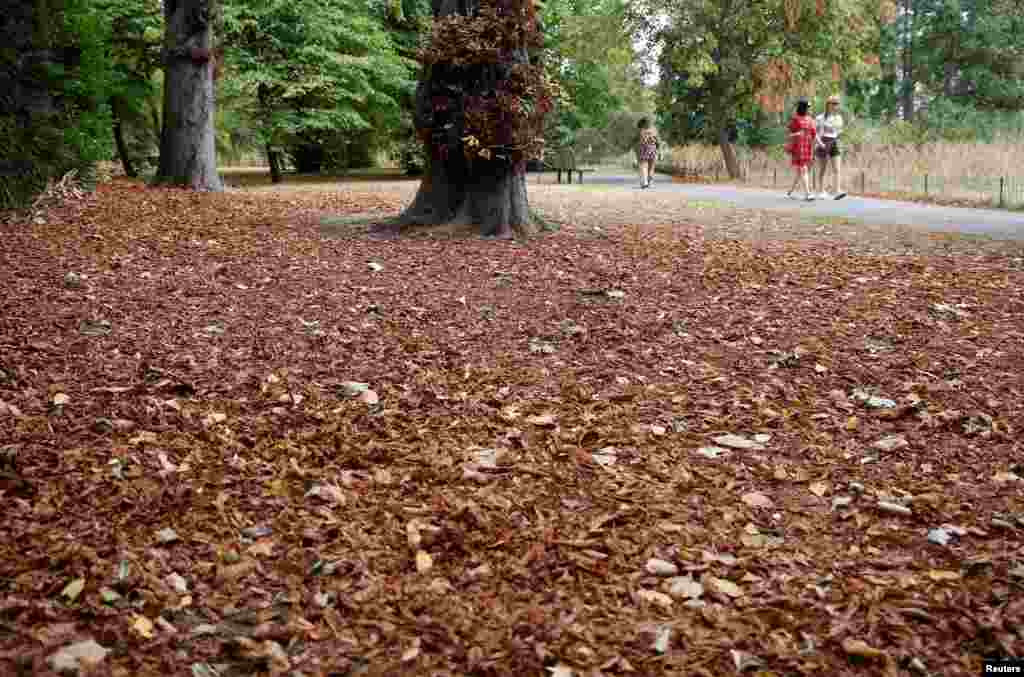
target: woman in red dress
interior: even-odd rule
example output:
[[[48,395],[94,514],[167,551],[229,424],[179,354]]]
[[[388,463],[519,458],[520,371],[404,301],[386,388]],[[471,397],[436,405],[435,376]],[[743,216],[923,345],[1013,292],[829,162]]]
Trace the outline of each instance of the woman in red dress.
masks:
[[[800,100],[797,105],[795,114],[788,127],[790,140],[786,147],[786,151],[791,157],[791,163],[796,171],[792,185],[786,196],[793,199],[793,192],[796,188],[798,181],[802,181],[805,192],[805,200],[810,201],[814,200],[811,190],[809,171],[810,166],[813,160],[813,152],[816,139],[816,124],[810,113],[810,104],[805,100]]]

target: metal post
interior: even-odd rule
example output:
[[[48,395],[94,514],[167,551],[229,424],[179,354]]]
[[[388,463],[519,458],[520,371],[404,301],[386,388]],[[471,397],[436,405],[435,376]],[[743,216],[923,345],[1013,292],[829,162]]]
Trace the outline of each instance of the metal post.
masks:
[[[1000,176],[1000,182],[999,205],[1000,209],[1005,206],[1004,197],[1004,186],[1005,178]]]
[[[928,189],[928,176],[927,172],[924,176],[924,192],[926,196],[927,196],[929,192]]]
[[[866,192],[866,179],[865,172],[862,170],[860,178],[861,190],[860,192],[863,194]]]
[[[776,166],[773,170],[773,188],[777,188],[777,174],[778,170]]]

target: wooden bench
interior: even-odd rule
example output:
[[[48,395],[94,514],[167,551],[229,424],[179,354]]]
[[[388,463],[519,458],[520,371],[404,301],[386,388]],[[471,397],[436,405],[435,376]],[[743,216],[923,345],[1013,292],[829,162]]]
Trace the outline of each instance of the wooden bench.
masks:
[[[567,176],[567,182],[572,185],[572,178],[574,171],[577,175],[578,179],[578,183],[582,183],[583,174],[597,171],[592,168],[581,168],[576,163],[574,150],[570,147],[565,147],[557,151],[555,155],[555,161],[551,166],[557,173],[558,184],[562,183],[562,171],[566,172]]]

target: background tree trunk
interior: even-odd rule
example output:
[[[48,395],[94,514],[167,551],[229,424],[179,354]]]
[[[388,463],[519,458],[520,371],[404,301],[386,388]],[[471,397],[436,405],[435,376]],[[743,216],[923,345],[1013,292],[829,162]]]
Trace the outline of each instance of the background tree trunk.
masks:
[[[127,146],[125,141],[121,110],[121,104],[117,97],[112,97],[111,103],[113,134],[118,155],[120,159],[125,172],[126,176],[133,178],[137,178],[137,172],[131,160]]]
[[[223,185],[217,172],[214,121],[214,80],[211,44],[211,27],[217,0],[164,0],[165,26],[164,59],[165,63],[163,125],[161,134],[160,153],[157,181],[190,187],[197,190],[222,191]]]
[[[740,178],[741,170],[735,149],[731,132],[728,126],[721,128],[718,134],[718,142],[721,149],[726,170],[732,180]]]
[[[914,50],[914,0],[904,0],[904,47],[903,52],[901,106],[903,119],[908,122],[913,120],[915,111],[914,101],[915,97]]]
[[[476,157],[471,161],[464,156],[461,139],[463,135],[463,104],[467,96],[486,95],[506,76],[511,63],[525,63],[529,59],[524,49],[512,54],[510,62],[475,66],[457,66],[438,64],[426,71],[417,88],[415,114],[416,128],[422,131],[430,130],[429,165],[414,201],[398,219],[398,226],[439,225],[444,224],[477,226],[481,236],[507,238],[529,233],[533,225],[528,202],[524,162],[517,166],[510,162]],[[433,0],[434,17],[458,15],[473,16],[478,9],[475,0]],[[445,105],[438,110],[437,100],[445,100]]]
[[[282,180],[281,157],[280,152],[273,147],[269,142],[266,146],[266,152],[270,169],[271,179],[272,183],[280,183]]]

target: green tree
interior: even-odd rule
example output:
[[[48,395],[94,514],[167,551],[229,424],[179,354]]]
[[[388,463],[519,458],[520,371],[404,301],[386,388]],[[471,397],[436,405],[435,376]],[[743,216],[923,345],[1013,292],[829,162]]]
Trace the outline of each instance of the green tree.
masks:
[[[31,3],[3,0],[0,4],[0,210],[24,205],[52,179],[74,169],[87,176],[96,161],[109,158],[111,154],[107,97],[113,76],[105,53],[111,30],[88,0],[55,0],[45,3]]]
[[[612,114],[627,107],[636,110],[648,108],[652,102],[643,82],[629,29],[626,22],[626,4],[624,0],[547,0],[543,12],[545,43],[552,53],[552,69],[564,95],[558,111],[558,126],[570,134],[582,128],[604,129],[609,123]]]
[[[282,151],[289,150],[299,170],[316,170],[331,161],[331,152],[345,154],[352,142],[361,143],[361,136],[400,125],[400,101],[412,95],[414,63],[398,54],[381,12],[389,8],[394,15],[395,5],[369,4],[364,0],[247,0],[226,5],[224,25],[227,67],[231,71],[224,84],[224,94],[253,119],[266,149],[274,182],[281,179]]]
[[[720,145],[728,171],[733,178],[739,175],[739,166],[732,143],[735,121],[745,113],[753,113],[757,95],[778,100],[777,93],[810,93],[816,87],[834,87],[835,68],[848,75],[865,67],[864,55],[877,49],[877,1],[851,0],[635,0],[631,15],[639,37],[650,41],[661,49],[663,109],[676,105],[680,87],[696,95],[705,135]]]
[[[959,102],[990,110],[1024,110],[1024,5],[1003,0],[916,0],[917,12],[916,29],[919,35],[916,51],[917,70],[915,75],[931,92]]]
[[[108,52],[112,75],[108,100],[112,116],[112,130],[117,153],[128,176],[137,176],[137,170],[134,160],[137,155],[148,155],[158,141],[160,132],[159,105],[154,106],[159,90],[159,82],[154,76],[162,67],[161,50],[163,20],[160,0],[96,0],[93,6],[109,30]],[[151,114],[155,109],[157,120],[151,120]]]

